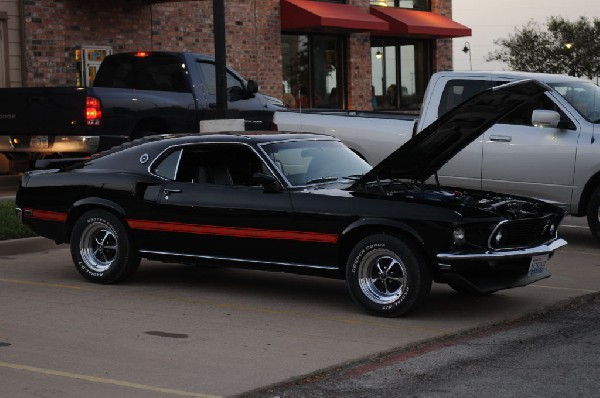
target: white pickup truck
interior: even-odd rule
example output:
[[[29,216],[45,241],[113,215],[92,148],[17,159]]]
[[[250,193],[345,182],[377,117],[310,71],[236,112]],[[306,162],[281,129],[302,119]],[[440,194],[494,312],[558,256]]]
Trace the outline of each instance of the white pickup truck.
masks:
[[[523,107],[515,109],[512,113],[491,127],[477,140],[471,144],[438,171],[439,182],[444,185],[488,190],[523,195],[563,203],[570,215],[587,217],[591,232],[600,240],[600,87],[586,80],[559,75],[512,72],[448,72],[434,73],[426,91],[420,117],[415,119],[365,112],[303,112],[275,112],[274,121],[279,131],[316,132],[337,137],[372,164],[377,164],[405,141],[435,121],[438,117],[484,89],[516,80],[533,79],[547,84],[552,90]]]

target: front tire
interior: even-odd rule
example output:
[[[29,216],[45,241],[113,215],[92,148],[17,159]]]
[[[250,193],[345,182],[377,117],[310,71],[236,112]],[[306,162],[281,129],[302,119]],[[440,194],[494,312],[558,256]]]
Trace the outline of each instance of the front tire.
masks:
[[[75,266],[82,276],[93,282],[107,284],[120,282],[130,277],[139,266],[140,258],[134,247],[128,232],[119,218],[107,211],[101,210],[93,210],[85,213],[75,222],[70,241],[71,253]]]
[[[346,280],[351,295],[355,301],[369,312],[376,315],[390,317],[397,317],[405,314],[419,306],[428,295],[430,291],[432,282],[431,270],[422,257],[410,244],[393,236],[382,234],[367,237],[360,241],[351,252],[346,267]]]
[[[587,215],[588,225],[592,234],[600,241],[600,186],[594,190],[591,196],[587,208]]]

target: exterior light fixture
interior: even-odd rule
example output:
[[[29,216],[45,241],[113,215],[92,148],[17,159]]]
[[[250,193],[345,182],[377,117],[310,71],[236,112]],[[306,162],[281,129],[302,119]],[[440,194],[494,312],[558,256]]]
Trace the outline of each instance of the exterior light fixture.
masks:
[[[470,70],[472,70],[472,61],[470,44],[469,42],[465,42],[465,44],[462,50],[464,53],[469,55],[469,58]]]
[[[382,54],[380,50],[378,50],[375,55],[376,59],[380,59],[382,58]]]

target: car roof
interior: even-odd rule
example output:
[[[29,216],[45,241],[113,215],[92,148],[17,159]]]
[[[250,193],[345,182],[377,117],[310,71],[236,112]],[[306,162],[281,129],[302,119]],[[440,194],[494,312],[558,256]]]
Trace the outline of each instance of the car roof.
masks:
[[[275,142],[302,140],[313,140],[318,139],[340,141],[336,138],[322,134],[306,133],[294,133],[266,131],[249,131],[239,132],[232,131],[206,134],[184,134],[154,135],[130,141],[93,155],[87,162],[88,166],[113,169],[124,167],[129,170],[135,164],[139,167],[139,158],[143,155],[151,160],[168,148],[173,146],[206,143],[245,143],[251,145],[258,145]]]

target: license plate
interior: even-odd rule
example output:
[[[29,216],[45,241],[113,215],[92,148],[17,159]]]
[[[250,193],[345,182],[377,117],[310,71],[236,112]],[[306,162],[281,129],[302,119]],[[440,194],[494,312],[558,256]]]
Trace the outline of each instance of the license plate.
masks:
[[[529,276],[534,276],[545,272],[546,270],[546,264],[548,260],[549,256],[549,255],[545,254],[547,255],[540,255],[532,257],[530,264],[528,275]]]
[[[32,136],[30,140],[30,147],[36,149],[47,149],[48,147],[48,136],[44,135],[40,135],[42,136]]]

